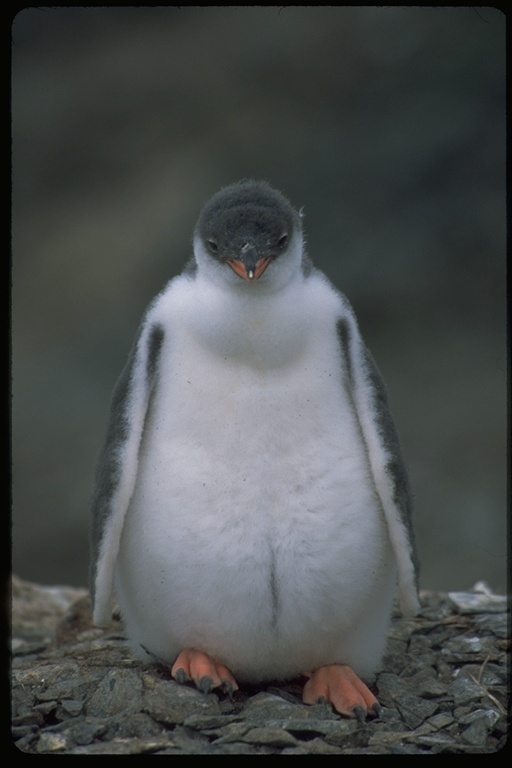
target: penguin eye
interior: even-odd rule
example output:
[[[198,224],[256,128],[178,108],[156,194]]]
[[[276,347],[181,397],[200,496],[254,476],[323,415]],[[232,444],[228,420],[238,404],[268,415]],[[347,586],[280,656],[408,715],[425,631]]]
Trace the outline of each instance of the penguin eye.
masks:
[[[218,251],[218,245],[216,241],[212,239],[208,239],[207,242],[208,247],[211,252],[214,253]]]
[[[278,247],[282,249],[287,245],[288,241],[288,236],[287,234],[283,234],[279,239],[277,243]]]

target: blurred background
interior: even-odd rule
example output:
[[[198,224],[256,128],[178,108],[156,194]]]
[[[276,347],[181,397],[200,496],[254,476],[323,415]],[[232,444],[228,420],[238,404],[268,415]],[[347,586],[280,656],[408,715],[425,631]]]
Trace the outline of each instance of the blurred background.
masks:
[[[89,508],[95,465],[103,439],[111,390],[125,361],[145,307],[167,280],[180,271],[191,252],[191,233],[200,208],[220,186],[245,177],[263,178],[284,192],[297,208],[304,207],[309,254],[354,305],[364,336],[386,380],[415,492],[415,523],[425,589],[466,589],[482,578],[497,592],[507,584],[505,188],[505,16],[494,7],[222,7],[28,8],[16,15],[12,29],[13,210],[12,217],[12,565],[16,575],[45,584],[87,585]]]

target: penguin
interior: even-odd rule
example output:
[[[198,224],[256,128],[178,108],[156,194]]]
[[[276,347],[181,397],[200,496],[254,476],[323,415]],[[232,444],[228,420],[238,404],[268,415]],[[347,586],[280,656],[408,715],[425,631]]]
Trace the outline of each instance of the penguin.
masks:
[[[110,622],[115,594],[133,655],[146,662],[164,661],[176,681],[232,695],[241,684],[304,678],[303,702],[327,701],[341,715],[363,719],[380,715],[381,708],[370,687],[381,664],[397,588],[404,616],[418,612],[417,563],[411,519],[411,493],[397,434],[380,374],[361,336],[349,301],[308,258],[301,215],[282,193],[263,181],[243,180],[222,188],[203,207],[193,233],[193,255],[181,274],[171,279],[148,307],[127,363],[114,390],[105,444],[99,461],[93,503],[91,578],[94,622],[100,627]]]

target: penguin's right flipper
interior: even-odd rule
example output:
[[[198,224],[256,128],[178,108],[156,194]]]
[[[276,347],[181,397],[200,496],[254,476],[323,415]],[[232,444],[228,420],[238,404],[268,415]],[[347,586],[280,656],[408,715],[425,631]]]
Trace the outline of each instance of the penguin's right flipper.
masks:
[[[93,501],[91,591],[93,598],[93,618],[96,625],[103,626],[110,622],[114,573],[125,517],[135,486],[138,469],[139,451],[152,394],[157,381],[159,356],[164,337],[162,325],[158,321],[158,301],[154,300],[140,327],[138,336],[126,365],[115,387],[112,399],[107,436],[98,467],[95,492]]]

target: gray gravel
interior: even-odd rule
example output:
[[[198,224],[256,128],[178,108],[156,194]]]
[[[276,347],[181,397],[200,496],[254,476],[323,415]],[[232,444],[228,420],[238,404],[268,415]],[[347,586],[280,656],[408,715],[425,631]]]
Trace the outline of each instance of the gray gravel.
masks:
[[[168,669],[144,665],[132,659],[126,646],[121,624],[116,620],[105,631],[92,627],[88,591],[61,587],[43,587],[13,578],[12,624],[12,732],[15,745],[25,753],[44,754],[375,754],[494,753],[505,745],[508,728],[508,696],[507,655],[509,647],[506,598],[490,593],[482,583],[467,593],[421,592],[422,609],[419,616],[409,621],[394,619],[383,667],[373,687],[384,710],[381,718],[362,723],[336,715],[327,705],[306,706],[301,703],[302,680],[244,687],[231,698],[217,693],[206,695],[172,680]]]

